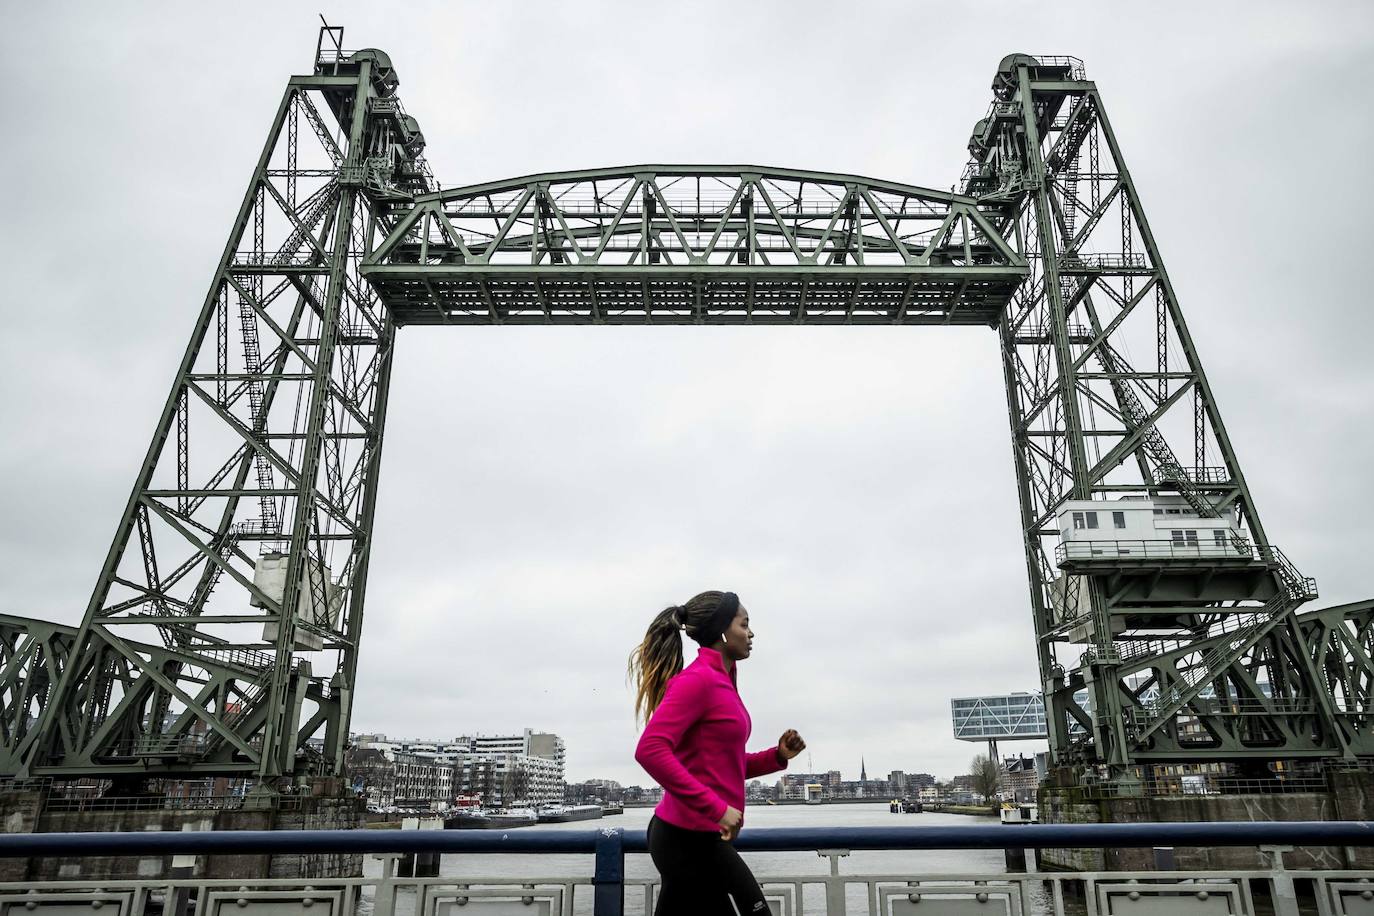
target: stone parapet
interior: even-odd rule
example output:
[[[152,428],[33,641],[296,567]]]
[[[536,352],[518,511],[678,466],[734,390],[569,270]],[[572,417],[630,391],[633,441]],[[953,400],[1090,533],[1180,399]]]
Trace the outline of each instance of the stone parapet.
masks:
[[[0,820],[6,833],[127,832],[200,830],[279,830],[354,829],[365,825],[365,802],[352,794],[287,796],[283,803],[216,809],[86,810],[80,811],[44,810],[45,791],[0,791]],[[260,879],[264,876],[275,878],[333,878],[361,876],[362,856],[357,854],[276,854],[200,856],[185,877]],[[172,875],[173,857],[100,856],[71,859],[50,858],[0,859],[0,881],[157,878]]]
[[[1327,791],[1226,794],[1113,796],[1092,785],[1068,785],[1062,774],[1038,791],[1038,807],[1041,824],[1131,823],[1155,822],[1168,823],[1350,820],[1369,820],[1374,813],[1374,774],[1367,770],[1330,770]],[[1114,871],[1148,870],[1156,867],[1152,849],[1043,849],[1039,855],[1040,867],[1059,870]],[[1268,868],[1267,855],[1254,848],[1238,847],[1176,848],[1173,852],[1175,869],[1207,871]],[[1283,854],[1287,868],[1304,869],[1358,868],[1374,866],[1374,850],[1333,847],[1302,847]]]

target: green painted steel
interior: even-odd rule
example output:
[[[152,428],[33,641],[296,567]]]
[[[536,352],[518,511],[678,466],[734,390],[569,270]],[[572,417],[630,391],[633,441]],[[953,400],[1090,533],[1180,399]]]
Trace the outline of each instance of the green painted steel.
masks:
[[[395,326],[376,293],[357,273],[357,261],[378,243],[414,197],[436,189],[423,155],[423,137],[398,100],[396,71],[380,51],[342,52],[337,29],[323,31],[313,75],[292,77],[281,99],[104,567],[68,655],[21,697],[3,748],[3,771],[28,776],[223,774],[269,779],[299,773],[341,773],[355,673]],[[256,660],[251,666],[224,667],[223,657],[237,653]]]
[[[1029,270],[1025,261],[971,198],[855,176],[757,167],[644,165],[541,175],[444,191],[421,200],[364,263],[361,272],[380,291],[398,324],[993,324]]]
[[[1096,86],[1076,59],[1009,55],[997,70],[991,106],[972,134],[962,190],[983,204],[1004,203],[996,228],[1019,239],[1033,272],[999,323],[1033,610],[1052,752],[1062,764],[1105,765],[1112,776],[1131,779],[1142,763],[1351,756],[1357,736],[1351,720],[1337,715],[1331,689],[1321,676],[1294,611],[1316,594],[1315,585],[1270,547],[1250,550],[1240,572],[1224,557],[1197,562],[1117,556],[1083,560],[1054,552],[1061,538],[1056,518],[1066,500],[1174,496],[1203,518],[1236,511],[1247,548],[1268,541]],[[1070,721],[1086,729],[1084,740],[1071,740],[1065,730]],[[1074,698],[1087,690],[1086,707]]]
[[[750,166],[647,165],[536,175],[440,191],[423,160],[424,136],[399,101],[397,71],[382,51],[342,51],[342,29],[323,29],[312,74],[289,79],[81,626],[72,628],[0,618],[1,772],[32,777],[235,775],[264,779],[343,772],[396,326],[429,324],[983,324],[994,328],[1001,348],[1036,642],[1055,761],[1095,766],[1126,781],[1144,764],[1185,760],[1289,759],[1374,753],[1367,729],[1374,668],[1368,605],[1294,616],[1316,590],[1267,539],[1098,92],[1076,59],[1010,55],[996,71],[992,104],[971,138],[960,194],[850,175]],[[1175,551],[1061,549],[1059,515],[1068,500],[1169,497],[1204,519],[1235,511],[1234,556],[1180,558]]]

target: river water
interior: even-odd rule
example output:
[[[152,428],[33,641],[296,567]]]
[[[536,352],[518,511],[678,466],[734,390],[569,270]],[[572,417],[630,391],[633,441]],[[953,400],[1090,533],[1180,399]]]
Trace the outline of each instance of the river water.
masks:
[[[749,806],[744,829],[774,827],[811,827],[815,828],[997,824],[997,818],[932,813],[892,814],[885,802],[872,804]],[[931,875],[946,874],[1000,874],[1006,872],[1002,850],[913,850],[909,851],[857,851],[840,860],[840,874]],[[481,878],[504,879],[574,877],[589,879],[595,866],[592,855],[445,854],[439,867],[442,876],[467,879],[478,885]],[[829,874],[830,860],[811,852],[743,852],[743,857],[766,889],[769,877]],[[652,814],[651,808],[628,808],[624,814],[591,821],[546,825],[526,829],[583,831],[609,826],[637,829],[646,827]],[[658,877],[647,853],[626,855],[626,879]],[[862,885],[848,888],[848,913],[868,913],[866,892]],[[626,916],[644,916],[643,893],[635,887],[626,894]],[[818,886],[806,888],[806,913],[824,912],[823,889]],[[591,914],[591,888],[578,888],[573,906],[576,916]],[[414,896],[408,893],[397,899],[397,916],[413,912]],[[369,858],[364,872],[372,877],[381,873],[378,860]]]

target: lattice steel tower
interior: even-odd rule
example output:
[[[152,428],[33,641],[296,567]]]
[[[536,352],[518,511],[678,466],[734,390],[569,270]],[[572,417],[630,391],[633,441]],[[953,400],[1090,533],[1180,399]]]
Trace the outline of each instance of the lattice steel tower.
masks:
[[[215,773],[267,777],[341,770],[358,650],[394,329],[377,295],[358,273],[359,262],[415,194],[434,190],[418,125],[399,104],[396,73],[383,52],[339,53],[340,29],[324,29],[313,76],[292,77],[282,98],[82,624],[62,658],[28,668],[26,681],[5,683],[11,712],[4,770],[29,775],[138,775]],[[41,708],[35,725],[24,721],[35,707]],[[306,739],[323,737],[323,754]]]
[[[994,101],[973,132],[963,189],[985,206],[1002,206],[997,226],[1014,235],[1031,271],[999,320],[1029,576],[1052,746],[1061,762],[1106,763],[1121,775],[1129,764],[1204,759],[1246,760],[1351,754],[1353,748],[1293,612],[1317,591],[1267,539],[1099,93],[1076,59],[1012,55],[1002,61],[993,84]],[[1064,643],[1087,644],[1077,662],[1065,665]],[[1078,742],[1067,733],[1075,723],[1084,733]]]

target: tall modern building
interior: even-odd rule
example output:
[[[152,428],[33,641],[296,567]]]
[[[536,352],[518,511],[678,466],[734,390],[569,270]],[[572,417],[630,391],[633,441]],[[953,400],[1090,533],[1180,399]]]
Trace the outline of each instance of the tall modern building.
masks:
[[[470,736],[457,738],[453,744],[464,751],[465,756],[500,761],[499,769],[519,774],[525,788],[523,798],[531,803],[559,803],[564,799],[565,743],[559,736],[526,728],[522,734],[505,736]],[[506,785],[512,783],[510,778],[503,780]]]

